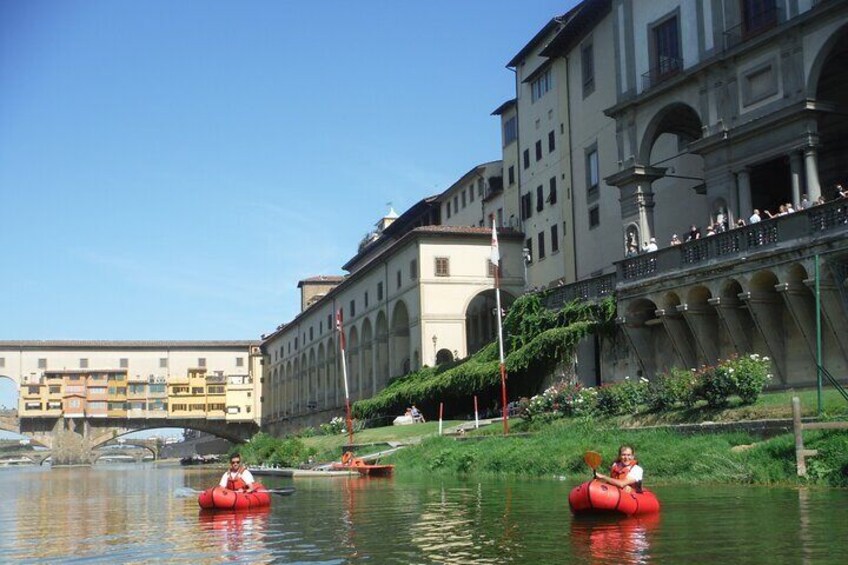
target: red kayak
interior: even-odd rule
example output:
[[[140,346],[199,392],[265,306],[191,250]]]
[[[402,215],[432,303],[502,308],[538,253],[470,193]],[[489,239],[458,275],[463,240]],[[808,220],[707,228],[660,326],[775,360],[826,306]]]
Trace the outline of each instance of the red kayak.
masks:
[[[660,511],[660,503],[653,493],[644,489],[640,492],[628,489],[623,489],[597,480],[593,480],[575,487],[569,494],[569,506],[574,514],[606,514],[617,513],[628,516],[632,516],[656,513]]]
[[[247,510],[258,508],[269,507],[271,500],[270,494],[263,485],[256,483],[257,490],[249,493],[234,491],[223,487],[217,486],[208,489],[202,492],[198,497],[198,502],[201,508],[208,509],[233,510]]]

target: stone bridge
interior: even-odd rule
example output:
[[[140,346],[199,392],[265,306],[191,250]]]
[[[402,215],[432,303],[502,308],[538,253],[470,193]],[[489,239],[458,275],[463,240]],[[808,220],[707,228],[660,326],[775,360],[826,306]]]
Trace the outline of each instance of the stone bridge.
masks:
[[[150,429],[165,428],[189,428],[210,434],[235,443],[243,443],[259,431],[259,426],[254,422],[228,423],[222,420],[161,418],[157,419],[77,418],[25,418],[22,423],[15,415],[3,414],[0,418],[0,429],[25,436],[34,444],[51,450],[53,465],[69,465],[90,464],[103,455],[94,456],[92,451],[102,446],[115,443],[118,438],[129,433]],[[137,440],[127,442],[152,452],[156,459],[159,451]]]

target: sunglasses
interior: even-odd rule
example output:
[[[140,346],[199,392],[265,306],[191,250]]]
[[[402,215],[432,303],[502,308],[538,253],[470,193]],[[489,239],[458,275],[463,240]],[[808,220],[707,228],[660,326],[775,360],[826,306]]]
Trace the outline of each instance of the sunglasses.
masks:
[[[233,460],[229,463],[231,463],[231,465],[235,465],[240,464],[240,460]]]

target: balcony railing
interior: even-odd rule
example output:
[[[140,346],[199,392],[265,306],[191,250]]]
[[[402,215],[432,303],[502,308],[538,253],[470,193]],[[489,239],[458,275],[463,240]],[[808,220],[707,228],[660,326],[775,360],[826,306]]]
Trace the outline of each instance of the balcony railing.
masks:
[[[612,273],[573,283],[552,289],[545,294],[543,300],[545,307],[552,309],[560,308],[566,304],[576,299],[585,300],[597,300],[605,297],[613,293],[615,289],[616,279],[616,274]]]
[[[780,21],[780,10],[779,6],[774,6],[758,12],[751,14],[747,20],[743,19],[742,23],[730,28],[724,32],[724,49],[727,50],[772,28],[776,27]]]
[[[797,242],[802,239],[813,238],[839,230],[848,231],[848,199],[840,199],[801,211],[777,217],[672,247],[622,260],[617,263],[618,284],[642,279],[668,272],[727,261],[737,261],[754,253],[779,248],[785,244]]]
[[[683,68],[683,60],[679,58],[667,57],[661,57],[655,67],[642,75],[642,90],[645,91],[679,73]]]

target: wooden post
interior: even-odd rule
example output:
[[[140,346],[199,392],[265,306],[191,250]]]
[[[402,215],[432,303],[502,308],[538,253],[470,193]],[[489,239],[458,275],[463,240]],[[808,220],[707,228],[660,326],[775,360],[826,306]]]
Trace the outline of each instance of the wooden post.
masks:
[[[806,467],[803,440],[803,431],[801,419],[801,415],[800,400],[798,396],[792,397],[793,427],[795,441],[796,465],[797,476],[806,476]]]

